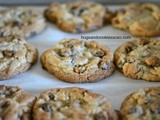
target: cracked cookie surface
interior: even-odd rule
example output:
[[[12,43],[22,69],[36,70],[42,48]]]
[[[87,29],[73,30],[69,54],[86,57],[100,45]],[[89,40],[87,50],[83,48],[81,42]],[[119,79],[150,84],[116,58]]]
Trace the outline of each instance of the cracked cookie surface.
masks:
[[[146,37],[159,36],[160,34],[160,5],[156,4],[148,3],[132,3],[127,5],[122,9],[118,11],[116,17],[115,16],[112,20],[112,25],[117,28],[125,30],[129,32],[134,36],[141,37]]]
[[[19,8],[15,8],[3,10],[0,11],[0,37],[6,37],[10,35],[16,35],[21,36],[26,38],[27,37],[33,36],[37,34],[42,32],[45,29],[46,25],[45,20],[43,16],[44,15],[37,12],[27,8],[21,8],[17,7]]]
[[[113,56],[110,50],[107,48],[94,41],[88,42],[90,41],[84,41],[77,39],[64,39],[42,54],[41,59],[42,66],[48,71],[56,77],[63,81],[76,83],[79,82],[92,82],[97,81],[106,77],[107,77],[113,73],[115,68],[113,62]]]
[[[41,93],[41,94],[35,103],[33,110],[33,112],[34,120],[81,120],[117,120],[117,117],[115,112],[110,104],[105,97],[99,94],[91,92],[85,89],[81,88],[73,87],[69,87],[71,88],[61,88],[51,89],[45,92]]]
[[[149,87],[147,88],[141,89],[133,93],[126,97],[126,98],[122,104],[120,111],[121,120],[159,120],[160,118],[160,87]]]
[[[95,30],[103,26],[104,24],[112,22],[111,21],[111,19],[113,16],[112,12],[111,12],[101,5],[97,3],[91,2],[79,1],[81,2],[77,2],[59,3],[54,3],[49,6],[44,13],[47,19],[54,23],[56,23],[59,28],[67,32],[76,33],[87,32]]]
[[[117,67],[125,76],[136,79],[143,79],[149,81],[160,81],[160,44],[160,40],[157,40],[153,38],[139,38],[139,39],[127,42],[122,45],[116,50],[114,55],[115,63]]]
[[[7,36],[9,37],[1,38],[0,39],[0,80],[8,79],[9,78],[26,71],[37,61],[38,53],[37,49],[32,45],[28,43],[26,43],[26,41],[20,37],[16,36]]]
[[[33,104],[36,98],[36,97],[29,94],[23,91],[18,87],[12,86],[8,86],[0,85],[0,119],[3,120],[31,120],[31,112]]]

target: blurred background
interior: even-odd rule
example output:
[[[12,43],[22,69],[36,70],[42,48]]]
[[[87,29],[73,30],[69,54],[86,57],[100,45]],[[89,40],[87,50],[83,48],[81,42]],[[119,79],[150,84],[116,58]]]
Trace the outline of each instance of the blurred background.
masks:
[[[53,2],[60,2],[75,1],[80,1],[78,0],[0,0],[0,5],[42,5],[47,4]],[[87,0],[90,1],[96,1],[101,3],[110,4],[122,4],[130,2],[160,2],[160,0]]]

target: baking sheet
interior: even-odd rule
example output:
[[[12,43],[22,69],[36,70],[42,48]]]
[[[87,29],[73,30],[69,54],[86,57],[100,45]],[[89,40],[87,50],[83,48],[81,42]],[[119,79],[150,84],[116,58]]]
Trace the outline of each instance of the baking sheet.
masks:
[[[2,81],[0,81],[1,85],[5,84],[6,85],[16,85],[33,94],[38,96],[40,92],[51,88],[72,87],[74,86],[79,87],[85,88],[101,94],[105,95],[111,103],[114,108],[118,110],[119,110],[121,104],[125,97],[132,92],[141,88],[149,86],[156,86],[160,85],[160,83],[158,82],[148,82],[141,80],[133,80],[129,78],[126,77],[122,74],[116,70],[114,74],[107,78],[97,82],[91,83],[79,83],[77,84],[67,83],[59,80],[52,75],[46,71],[41,68],[40,58],[38,61],[30,70],[26,72],[16,76],[8,80]],[[104,45],[109,47],[112,51],[113,52],[120,45],[127,41],[134,39],[129,33],[114,28],[110,25],[106,26],[98,30],[91,32],[83,34],[74,34],[66,33],[58,29],[55,25],[48,23],[47,22],[48,26],[47,29],[41,34],[38,35],[27,40],[30,43],[34,44],[37,48],[39,52],[39,57],[39,59],[42,53],[60,40],[64,38],[81,38],[81,36],[121,36],[121,37],[125,36],[129,36],[132,38],[130,39],[96,39],[94,40]],[[43,12],[42,11],[46,8],[43,6],[39,7],[35,6],[28,6],[31,8],[35,10]],[[120,8],[122,6],[106,6],[113,10]]]

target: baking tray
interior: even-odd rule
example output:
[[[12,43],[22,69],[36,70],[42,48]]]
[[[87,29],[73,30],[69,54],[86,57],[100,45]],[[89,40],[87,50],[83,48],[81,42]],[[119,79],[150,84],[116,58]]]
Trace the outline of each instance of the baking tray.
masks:
[[[129,41],[134,39],[136,38],[132,37],[129,33],[114,28],[110,25],[108,25],[95,31],[87,33],[81,34],[72,34],[64,32],[59,29],[54,25],[50,23],[47,23],[48,25],[47,29],[41,34],[38,35],[27,39],[27,42],[34,44],[37,48],[39,52],[39,58],[37,62],[30,70],[26,72],[16,76],[8,80],[0,81],[1,85],[5,84],[6,85],[16,85],[22,88],[30,93],[35,95],[38,96],[40,92],[52,88],[72,87],[74,86],[79,87],[86,88],[95,92],[100,93],[106,96],[111,103],[113,105],[114,109],[119,109],[122,102],[126,96],[132,92],[141,88],[147,87],[150,86],[156,86],[160,85],[159,82],[148,82],[141,80],[134,80],[126,77],[122,74],[116,70],[114,74],[113,74],[109,77],[100,81],[92,83],[80,83],[76,84],[64,82],[59,80],[49,73],[47,71],[43,70],[40,61],[40,57],[42,53],[60,40],[64,38],[77,38],[81,39],[81,36],[108,36],[108,37],[107,39],[93,39],[96,41],[110,48],[112,52],[120,45],[127,41]],[[26,6],[28,7],[35,10],[39,11],[43,13],[43,10],[47,7],[45,6]],[[115,5],[106,6],[110,9],[115,10],[121,8],[122,6]],[[119,39],[114,38],[109,38],[110,37],[114,37],[115,36],[122,37]],[[123,37],[128,37],[128,39],[123,39]]]

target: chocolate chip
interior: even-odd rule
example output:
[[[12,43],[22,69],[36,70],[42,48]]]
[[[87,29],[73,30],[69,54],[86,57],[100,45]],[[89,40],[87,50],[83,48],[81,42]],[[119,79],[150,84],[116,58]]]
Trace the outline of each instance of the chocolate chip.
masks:
[[[146,7],[144,8],[150,12],[153,12],[154,10],[154,9],[150,7]]]
[[[4,38],[4,33],[2,31],[0,34],[1,39],[3,36]]]
[[[113,19],[113,21],[115,24],[119,24],[121,22],[117,19]]]
[[[17,21],[13,21],[12,26],[15,27],[15,26],[20,27],[23,25],[21,22]]]
[[[132,114],[136,112],[137,111],[135,107],[131,107],[128,112],[128,114]]]
[[[41,104],[41,108],[46,112],[51,112],[51,106],[46,103],[42,103],[44,104]]]
[[[104,115],[105,114],[101,112],[95,115],[95,120],[106,120],[108,118]]]
[[[83,12],[87,10],[89,8],[83,7],[79,10],[79,11],[77,15],[78,16],[80,16]]]
[[[127,48],[125,49],[127,53],[131,52],[132,51],[132,47],[131,46],[127,46],[129,47],[125,47]]]
[[[97,51],[95,54],[95,56],[100,57],[100,58],[104,56],[105,55],[103,51]]]
[[[55,96],[54,95],[50,93],[49,96],[50,100],[54,100]]]
[[[138,44],[141,45],[145,46],[146,45],[150,43],[150,39],[146,38],[139,38],[137,41]]]
[[[124,14],[126,11],[126,10],[122,8],[121,10],[120,8],[120,12]]]
[[[72,53],[70,49],[68,48],[64,48],[60,50],[59,53],[60,56],[64,57],[68,56],[67,57],[72,55]]]
[[[0,102],[0,106],[2,109],[7,107],[11,104],[10,103],[9,101],[5,101],[1,103]]]
[[[74,15],[76,16],[80,16],[80,15],[89,8],[85,7],[80,7],[74,6],[72,7],[70,12]]]
[[[76,10],[77,8],[77,6],[73,6],[72,8],[71,6],[71,12]]]
[[[73,46],[73,44],[68,44],[67,46],[68,48],[72,48]]]
[[[5,50],[1,52],[3,53],[2,54],[7,57],[11,57],[16,53],[12,50]]]

